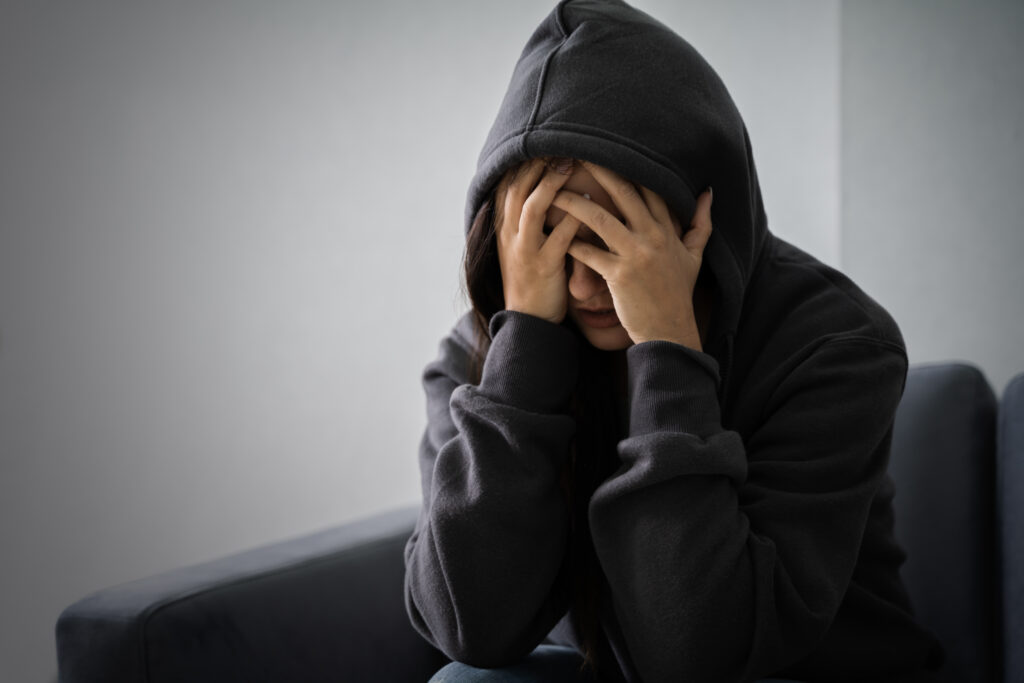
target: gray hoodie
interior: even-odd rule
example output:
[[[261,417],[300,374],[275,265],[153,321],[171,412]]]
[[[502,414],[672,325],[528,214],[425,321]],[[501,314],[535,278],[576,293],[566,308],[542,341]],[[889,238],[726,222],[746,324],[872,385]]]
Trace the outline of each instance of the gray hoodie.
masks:
[[[617,423],[597,445],[572,409],[574,396],[601,363],[570,321],[558,325],[514,311],[492,314],[482,377],[474,383],[471,363],[476,340],[469,314],[458,322],[423,375],[429,421],[419,449],[424,507],[406,550],[406,601],[412,623],[425,638],[453,659],[488,668],[520,660],[547,637],[577,645],[581,636],[567,618],[574,583],[582,580],[567,560],[574,537],[590,543],[600,576],[598,670],[602,680],[716,682],[747,681],[771,675],[808,681],[927,680],[943,658],[936,640],[914,622],[898,570],[904,556],[892,533],[892,483],[886,474],[893,419],[903,389],[907,360],[900,332],[888,313],[846,277],[769,232],[746,128],[720,78],[688,43],[656,20],[618,0],[573,0],[560,2],[525,45],[467,194],[466,228],[505,170],[529,158],[552,155],[591,160],[659,193],[679,217],[692,217],[698,192],[714,186],[713,233],[705,251],[701,276],[713,284],[714,310],[703,353],[663,340],[632,345],[626,352],[628,391]],[[601,464],[591,487],[576,486],[586,523],[573,525],[562,484],[572,450]]]

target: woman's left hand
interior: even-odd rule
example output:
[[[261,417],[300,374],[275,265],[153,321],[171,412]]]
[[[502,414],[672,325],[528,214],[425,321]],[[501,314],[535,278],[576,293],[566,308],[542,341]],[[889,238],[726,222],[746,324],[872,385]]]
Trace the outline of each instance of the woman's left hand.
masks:
[[[609,246],[606,250],[577,238],[569,245],[569,254],[601,275],[607,283],[619,320],[634,343],[655,340],[669,340],[701,351],[699,332],[694,313],[693,294],[705,247],[712,231],[710,212],[712,197],[710,188],[699,195],[690,228],[680,239],[681,227],[673,218],[662,197],[644,187],[639,188],[612,171],[588,162],[583,162],[584,167],[608,193],[626,221],[625,225],[599,204],[578,194],[564,190],[557,194],[552,204],[583,222]]]

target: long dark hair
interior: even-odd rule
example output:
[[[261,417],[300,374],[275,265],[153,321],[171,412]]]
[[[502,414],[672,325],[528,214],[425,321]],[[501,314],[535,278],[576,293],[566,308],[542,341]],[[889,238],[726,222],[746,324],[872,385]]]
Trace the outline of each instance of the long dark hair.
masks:
[[[588,505],[592,491],[617,467],[616,445],[621,438],[612,363],[608,353],[599,351],[585,341],[581,344],[579,380],[570,405],[578,427],[570,445],[569,457],[560,482],[569,517],[571,530],[566,565],[570,596],[572,622],[581,641],[585,666],[599,670],[605,648],[600,621],[603,586],[603,575],[593,547],[588,520]],[[489,324],[492,316],[505,307],[497,243],[496,227],[502,220],[503,191],[495,188],[478,209],[467,235],[464,262],[465,289],[472,305],[476,342],[470,370],[471,381],[478,385],[490,343]],[[522,170],[521,166],[509,172],[512,176]]]

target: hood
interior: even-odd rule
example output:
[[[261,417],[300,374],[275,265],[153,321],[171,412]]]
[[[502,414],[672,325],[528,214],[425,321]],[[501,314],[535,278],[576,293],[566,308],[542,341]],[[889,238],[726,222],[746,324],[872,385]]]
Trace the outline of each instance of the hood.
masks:
[[[484,199],[490,194],[506,170],[532,157],[561,156],[587,160],[602,165],[660,194],[686,226],[694,214],[696,196],[708,186],[714,187],[713,233],[705,251],[703,268],[712,271],[716,295],[710,343],[732,336],[738,322],[744,292],[768,232],[747,131],[739,113],[720,78],[690,44],[660,22],[620,0],[562,0],[539,25],[520,56],[495,121],[483,147],[467,196],[466,231]]]

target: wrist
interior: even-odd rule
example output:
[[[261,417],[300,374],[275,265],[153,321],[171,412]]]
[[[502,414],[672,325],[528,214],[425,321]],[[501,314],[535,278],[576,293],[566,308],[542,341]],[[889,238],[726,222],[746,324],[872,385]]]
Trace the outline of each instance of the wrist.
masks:
[[[553,315],[546,311],[542,311],[533,307],[513,303],[506,305],[505,310],[528,315],[558,325],[562,323],[567,312],[563,311],[560,315]]]
[[[636,344],[649,341],[668,341],[698,351],[703,351],[700,333],[692,312],[680,324],[650,331],[633,339]]]
[[[499,402],[537,412],[554,412],[564,410],[575,386],[578,370],[578,341],[570,331],[562,326],[549,324],[536,316],[506,309],[495,314],[490,321],[489,330],[492,342],[485,359],[479,386],[482,392]]]

